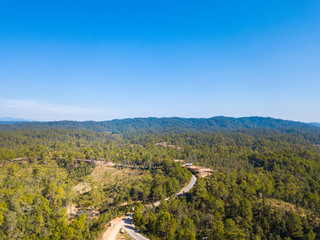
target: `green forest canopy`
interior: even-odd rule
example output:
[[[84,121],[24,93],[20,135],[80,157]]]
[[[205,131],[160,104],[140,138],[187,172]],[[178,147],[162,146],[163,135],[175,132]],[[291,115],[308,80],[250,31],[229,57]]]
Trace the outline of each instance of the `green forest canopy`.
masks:
[[[151,239],[201,239],[206,236],[210,239],[320,239],[320,163],[319,132],[312,127],[306,126],[299,128],[299,123],[290,124],[277,128],[269,122],[269,127],[253,129],[234,129],[227,124],[223,131],[205,131],[205,126],[198,126],[200,130],[184,131],[168,131],[169,127],[143,131],[141,127],[135,126],[138,132],[123,130],[121,135],[98,131],[93,131],[82,129],[60,129],[47,123],[32,127],[36,123],[4,125],[0,134],[0,239],[96,239],[104,224],[112,218],[123,214],[139,201],[147,203],[173,195],[190,179],[191,173],[173,160],[178,159],[214,169],[214,174],[204,179],[199,179],[190,193],[162,204],[154,209],[147,209],[141,204],[137,204],[134,216],[135,225]],[[86,159],[106,161],[141,167],[142,177],[112,183],[90,182],[90,175],[96,167],[94,163],[83,162],[78,159]],[[77,184],[89,181],[92,189],[80,195],[73,189]],[[84,212],[72,219],[66,209],[71,203]],[[178,147],[165,147],[155,144],[163,141],[169,145]],[[92,217],[89,208],[99,212],[98,217]],[[8,126],[12,126],[9,132],[3,130]],[[65,128],[64,122],[56,122]],[[282,206],[293,206],[290,210]]]

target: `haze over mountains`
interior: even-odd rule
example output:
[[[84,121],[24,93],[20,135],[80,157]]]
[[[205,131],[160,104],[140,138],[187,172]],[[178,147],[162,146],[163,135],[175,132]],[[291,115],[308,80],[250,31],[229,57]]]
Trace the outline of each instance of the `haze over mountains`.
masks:
[[[313,123],[309,123],[315,126],[320,127],[320,123],[315,122],[311,122]]]
[[[28,122],[32,121],[32,120],[21,118],[4,117],[3,117],[0,117],[0,124],[12,123],[19,122]]]
[[[88,130],[100,132],[127,133],[137,131],[151,131],[156,130],[160,132],[178,131],[179,132],[183,131],[200,132],[204,133],[225,130],[259,129],[284,130],[297,129],[311,131],[319,131],[320,123],[307,123],[270,118],[271,117],[247,117],[237,118],[218,116],[219,117],[205,118],[181,118],[177,117],[163,118],[144,118],[118,119],[107,121],[86,121],[82,122],[78,121],[63,121],[41,122],[32,122],[24,119],[2,118],[0,121],[3,123],[0,127],[0,131],[26,130],[35,129],[61,129]]]

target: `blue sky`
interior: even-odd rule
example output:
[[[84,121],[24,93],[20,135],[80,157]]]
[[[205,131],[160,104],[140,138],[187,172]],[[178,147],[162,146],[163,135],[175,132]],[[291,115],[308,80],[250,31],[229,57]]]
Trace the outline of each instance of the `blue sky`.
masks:
[[[36,120],[105,120],[119,118],[156,116],[161,117],[179,116],[184,117],[210,117],[220,115],[239,117],[244,116],[265,116],[309,122],[320,120],[320,0],[219,1],[34,1],[0,1],[0,116],[20,117]]]

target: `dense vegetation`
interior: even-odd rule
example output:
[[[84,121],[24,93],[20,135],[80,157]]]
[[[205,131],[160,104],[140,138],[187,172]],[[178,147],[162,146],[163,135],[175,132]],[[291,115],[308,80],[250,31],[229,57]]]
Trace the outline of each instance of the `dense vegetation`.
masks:
[[[200,239],[204,237],[211,239],[314,239],[320,235],[320,199],[319,195],[320,165],[318,161],[309,160],[313,157],[319,159],[319,154],[312,156],[306,152],[295,154],[288,151],[281,151],[270,155],[257,155],[249,156],[248,160],[252,163],[254,169],[247,171],[240,169],[231,173],[219,172],[205,179],[200,179],[192,192],[185,197],[172,200],[167,204],[163,204],[155,210],[147,210],[142,216],[143,208],[137,208],[135,220],[140,229],[153,238],[166,239]],[[273,204],[283,201],[292,203],[295,207],[289,210]],[[274,201],[278,198],[282,201]]]
[[[312,122],[314,123],[309,123],[315,126],[320,127],[320,123],[318,123]]]
[[[185,151],[185,159],[220,170],[210,177],[198,181],[192,192],[185,197],[172,200],[167,204],[165,203],[156,209],[145,209],[141,206],[136,209],[135,222],[143,232],[153,239],[201,239],[205,237],[211,239],[320,239],[320,156],[319,147],[313,144],[314,136],[278,133],[273,132],[249,131],[251,132],[219,133],[211,135],[193,135],[179,140]],[[289,209],[284,207],[288,205],[293,206]]]
[[[224,118],[202,119],[135,119],[97,123],[89,122],[22,123],[0,126],[0,141],[0,239],[96,239],[104,224],[115,216],[121,215],[135,205],[134,222],[141,231],[152,239],[201,239],[205,237],[209,239],[320,239],[320,135],[318,131],[306,124],[263,118],[248,118],[238,119]],[[213,169],[215,174],[198,180],[192,191],[183,196],[171,200],[167,203],[163,199],[176,193],[191,178],[191,173],[173,159],[182,159],[188,162]],[[162,199],[162,204],[156,208],[148,208],[143,204]],[[117,167],[109,167],[102,163],[111,161],[120,165]],[[77,208],[77,213],[72,215],[67,209],[71,206]],[[184,126],[186,131],[181,131],[180,126]],[[107,133],[106,130],[120,134]]]
[[[14,132],[1,132],[0,137],[0,157],[1,161],[0,178],[0,239],[76,239],[95,238],[97,232],[103,225],[107,221],[119,211],[118,206],[125,202],[141,201],[148,202],[158,200],[176,193],[191,178],[191,173],[177,163],[170,161],[170,150],[168,153],[164,148],[151,145],[149,147],[135,146],[117,136],[105,133],[59,130],[38,130],[34,131]],[[134,179],[118,180],[107,184],[95,181],[93,177],[89,177],[95,167],[95,162],[82,162],[86,159],[107,161],[111,160],[123,164],[143,167],[143,175]],[[74,219],[68,215],[66,209],[68,205],[75,205],[85,214],[79,215]],[[78,194],[74,187],[85,182],[89,187],[89,191]],[[94,218],[88,213],[93,210],[98,211],[98,218]],[[113,201],[107,201],[112,197]],[[143,161],[146,165],[141,165]]]

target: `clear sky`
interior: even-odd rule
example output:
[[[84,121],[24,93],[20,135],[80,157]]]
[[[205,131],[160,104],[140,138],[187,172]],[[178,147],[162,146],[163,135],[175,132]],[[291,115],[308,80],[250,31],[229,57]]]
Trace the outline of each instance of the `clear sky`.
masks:
[[[237,117],[242,116],[265,116],[309,122],[320,121],[320,0],[279,0],[179,1],[138,1],[80,1],[32,1],[0,0],[0,116],[20,117],[36,120],[107,120],[116,118],[177,116],[184,117],[210,117],[220,115]]]

